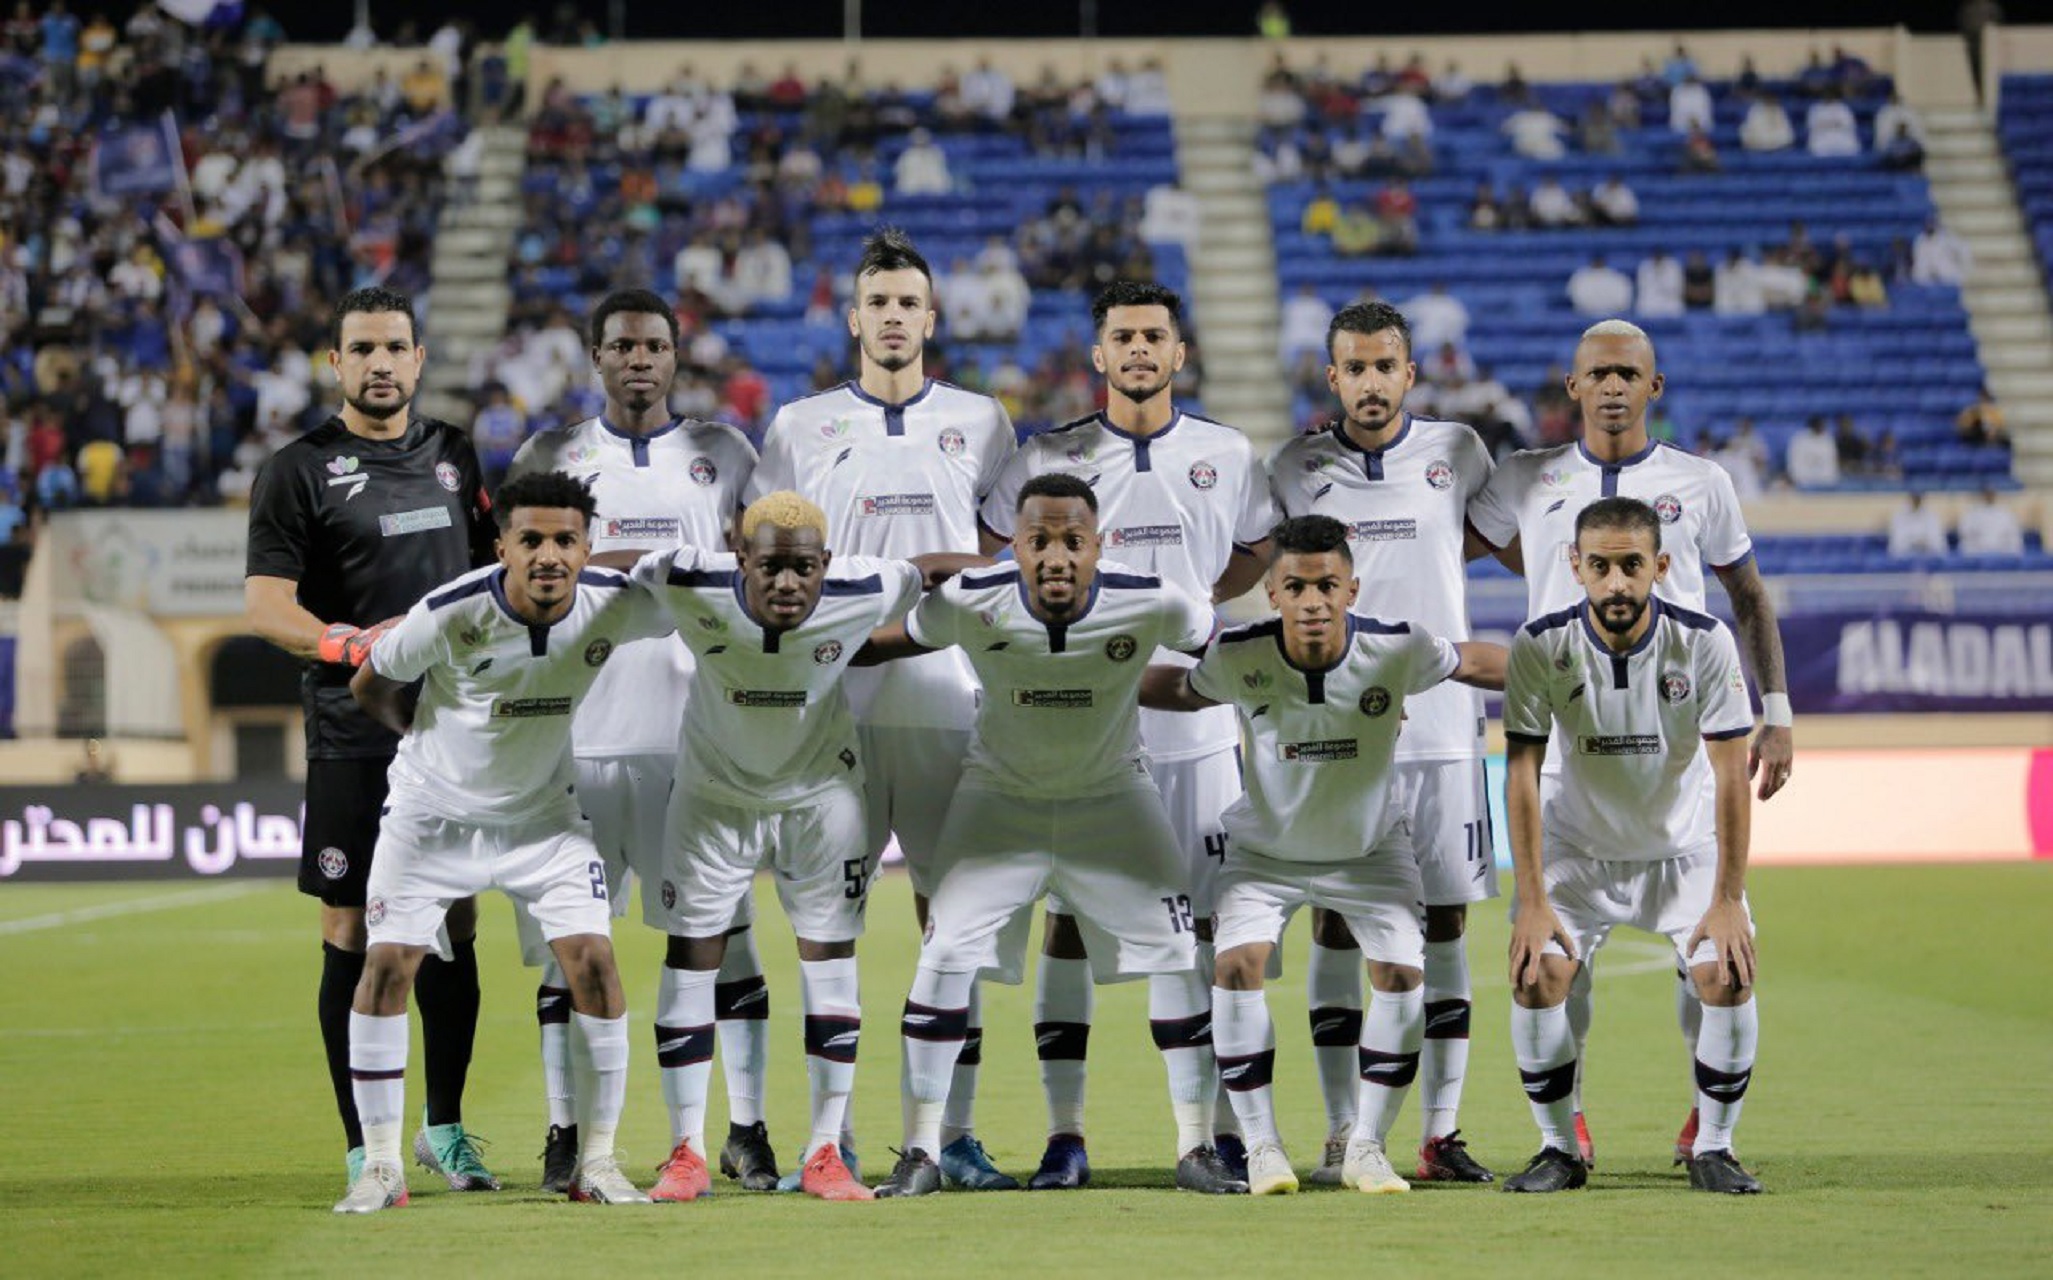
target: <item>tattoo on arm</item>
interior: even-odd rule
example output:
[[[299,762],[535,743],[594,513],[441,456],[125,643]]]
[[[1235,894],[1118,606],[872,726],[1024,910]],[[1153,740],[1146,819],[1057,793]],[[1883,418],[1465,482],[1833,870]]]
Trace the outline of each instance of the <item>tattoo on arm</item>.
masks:
[[[1777,617],[1766,585],[1754,563],[1749,561],[1733,569],[1718,571],[1728,594],[1744,654],[1761,692],[1787,692],[1788,686],[1783,648]]]

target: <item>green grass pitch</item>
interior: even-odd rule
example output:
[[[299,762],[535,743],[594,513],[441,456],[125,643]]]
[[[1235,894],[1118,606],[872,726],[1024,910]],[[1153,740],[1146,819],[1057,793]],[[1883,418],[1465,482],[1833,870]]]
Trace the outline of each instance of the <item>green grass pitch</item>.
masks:
[[[0,1167],[0,1270],[9,1275],[516,1276],[694,1274],[1379,1275],[2047,1275],[2053,1268],[2053,1135],[2046,1086],[2053,1069],[2053,866],[1759,870],[1753,880],[1764,970],[1762,1053],[1739,1139],[1769,1193],[1751,1201],[1693,1195],[1666,1155],[1689,1098],[1663,949],[1623,934],[1601,961],[1588,1102],[1600,1162],[1588,1192],[1528,1200],[1477,1187],[1421,1187],[1399,1198],[1310,1189],[1295,1198],[1212,1200],[1168,1190],[1173,1134],[1139,984],[1101,990],[1091,1059],[1090,1136],[1098,1184],[1082,1194],[945,1194],[922,1202],[834,1205],[727,1190],[699,1205],[604,1210],[546,1199],[534,1190],[543,1129],[529,973],[518,967],[505,901],[488,902],[481,949],[485,1006],[466,1113],[509,1191],[459,1197],[416,1169],[413,1206],[368,1220],[338,1220],[328,1209],[342,1189],[341,1151],[312,1014],[318,959],[315,908],[283,883],[0,887],[0,1090],[7,1125]],[[866,1175],[881,1175],[898,1135],[896,1020],[915,952],[905,880],[881,879],[863,952],[868,1028],[855,1110]],[[1501,910],[1486,903],[1471,929],[1477,1008],[1464,1126],[1476,1155],[1503,1173],[1519,1168],[1536,1143],[1507,1047]],[[1026,989],[988,988],[980,1131],[1002,1168],[1028,1173],[1044,1138]],[[635,922],[619,938],[636,1031],[623,1144],[643,1183],[667,1146],[647,1025],[658,939]],[[770,1129],[785,1160],[804,1132],[804,1078],[790,937],[765,893],[774,1012]],[[1300,970],[1270,993],[1279,1029],[1278,1100],[1287,1142],[1300,1167],[1317,1160],[1324,1125],[1308,1050]],[[1394,1150],[1416,1144],[1415,1095],[1392,1138]],[[712,1133],[725,1131],[716,1071]],[[1287,946],[1302,957],[1302,922]]]

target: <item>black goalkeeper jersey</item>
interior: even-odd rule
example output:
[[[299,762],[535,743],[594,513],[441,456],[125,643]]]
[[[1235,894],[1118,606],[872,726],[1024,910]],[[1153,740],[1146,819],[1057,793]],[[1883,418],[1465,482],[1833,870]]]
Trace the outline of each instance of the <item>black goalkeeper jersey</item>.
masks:
[[[295,580],[299,604],[324,622],[366,626],[406,612],[428,591],[492,559],[495,530],[475,453],[466,434],[445,422],[415,418],[402,436],[385,442],[353,435],[336,416],[281,449],[258,473],[251,498],[246,574]],[[352,668],[313,660],[302,679],[307,759],[357,759],[391,757],[399,739],[360,710],[347,690]]]

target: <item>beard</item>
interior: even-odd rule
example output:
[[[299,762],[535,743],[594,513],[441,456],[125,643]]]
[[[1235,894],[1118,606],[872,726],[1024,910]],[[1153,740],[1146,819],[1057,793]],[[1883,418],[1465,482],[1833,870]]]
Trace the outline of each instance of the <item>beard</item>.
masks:
[[[366,417],[378,421],[386,421],[404,412],[410,404],[413,397],[412,390],[404,390],[400,396],[390,403],[380,403],[372,401],[364,394],[343,396],[347,405]]]
[[[1628,597],[1614,597],[1600,601],[1594,612],[1597,620],[1606,630],[1615,635],[1622,635],[1631,631],[1645,613],[1648,605],[1648,599],[1634,600]],[[1620,622],[1611,610],[1617,606],[1625,606],[1630,608],[1629,614]]]
[[[893,352],[865,339],[860,345],[864,355],[871,363],[889,372],[894,372],[918,364],[923,358],[923,343],[912,341],[899,351]]]
[[[1155,381],[1133,383],[1121,385],[1108,379],[1109,389],[1136,404],[1144,403],[1158,395],[1171,385],[1174,375],[1165,370],[1160,372]]]

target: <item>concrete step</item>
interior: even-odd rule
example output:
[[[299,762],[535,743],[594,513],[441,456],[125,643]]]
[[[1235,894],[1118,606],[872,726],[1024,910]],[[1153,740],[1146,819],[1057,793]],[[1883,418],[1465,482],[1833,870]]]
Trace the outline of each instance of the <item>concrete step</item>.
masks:
[[[1935,183],[1947,183],[2001,181],[2007,178],[2005,166],[1996,158],[1988,156],[1967,157],[1935,157],[1928,159],[1925,168],[1926,177]]]
[[[438,227],[434,247],[438,255],[445,254],[458,257],[499,255],[503,256],[508,246],[508,239],[503,233],[495,229],[474,224],[459,223],[450,226],[446,220]]]
[[[1266,248],[1253,248],[1241,245],[1231,246],[1207,247],[1198,270],[1208,272],[1245,271],[1274,273],[1274,253]]]
[[[432,263],[433,277],[436,287],[482,285],[504,281],[506,271],[504,259],[496,259],[479,256],[437,256]]]
[[[2047,305],[2044,293],[2035,285],[2017,283],[2014,277],[2010,280],[1990,278],[1971,281],[1964,290],[1964,303],[1975,318],[2025,314],[2044,315]]]
[[[2031,344],[2053,344],[2053,319],[2042,311],[2037,313],[2021,313],[1975,317],[1971,326],[1977,341],[1986,349],[2004,343]]]
[[[1226,194],[1251,194],[1259,198],[1261,187],[1250,169],[1237,168],[1232,170],[1212,171],[1187,175],[1183,183],[1186,189],[1202,197]]]
[[[1965,238],[1981,235],[2013,237],[2023,233],[2024,225],[2014,205],[2001,205],[1962,207],[1948,199],[1945,217],[1946,224]]]
[[[2053,370],[2045,370],[2007,371],[2000,376],[2006,390],[2001,393],[2004,400],[2015,403],[2016,408],[2022,412],[2025,401],[2044,401],[2053,400]]]
[[[1264,359],[1271,366],[1275,365],[1277,340],[1273,333],[1257,330],[1230,328],[1208,328],[1203,343],[1208,364],[1216,365],[1216,361],[1222,357],[1237,359]]]
[[[1978,156],[1994,157],[2001,154],[1995,140],[1990,134],[1978,130],[1973,132],[1936,131],[1928,131],[1927,158],[1954,158]]]
[[[1241,219],[1207,219],[1201,226],[1203,243],[1207,250],[1228,245],[1256,245],[1269,248],[1271,241],[1267,228],[1258,222]]]
[[[1272,300],[1244,296],[1235,298],[1206,298],[1204,316],[1208,330],[1228,326],[1242,326],[1253,329],[1273,332],[1279,319],[1278,311]]]
[[[1982,365],[1994,376],[1998,372],[2032,373],[2053,367],[2053,360],[2044,346],[2032,343],[1984,345],[1980,353]]]
[[[523,214],[517,202],[511,203],[487,199],[482,197],[475,203],[446,209],[440,221],[441,227],[446,230],[480,231],[498,234],[502,245],[510,242],[511,234],[521,226]]]
[[[2012,186],[2007,182],[1948,184],[1934,192],[1935,199],[1950,216],[1955,213],[1992,208],[2016,209],[2016,202]]]

